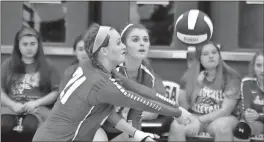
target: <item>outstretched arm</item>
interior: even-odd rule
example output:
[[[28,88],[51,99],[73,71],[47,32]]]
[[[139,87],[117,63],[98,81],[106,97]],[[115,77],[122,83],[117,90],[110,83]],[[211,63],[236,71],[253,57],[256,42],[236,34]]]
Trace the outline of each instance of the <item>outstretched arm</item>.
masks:
[[[107,119],[107,121],[109,121],[112,125],[113,123],[113,126],[119,130],[128,134],[131,136],[133,136],[133,135],[137,129],[128,124],[119,114],[116,114],[118,113],[114,111],[116,110],[113,110]]]
[[[92,98],[88,98],[88,100],[95,100],[99,103],[108,103],[117,106],[132,108],[138,109],[139,110],[152,112],[169,116],[180,117],[184,117],[185,113],[184,112],[182,116],[182,108],[177,108],[152,100],[147,99],[135,93],[125,90],[121,85],[116,82],[112,81],[103,81],[99,83],[94,87],[93,91],[89,97],[93,97]]]
[[[112,111],[112,112],[109,116],[107,120],[115,126],[115,128],[116,128],[121,131],[127,134],[135,139],[135,140],[140,141],[146,137],[149,136],[152,138],[158,138],[160,137],[150,133],[147,133],[143,132],[135,128],[127,122],[118,114],[114,111]]]
[[[178,106],[175,101],[171,100],[167,98],[163,95],[162,95],[158,92],[153,89],[147,87],[138,83],[137,82],[127,78],[119,73],[115,71],[113,71],[113,75],[114,74],[116,79],[124,88],[128,90],[136,93],[139,94],[144,97],[148,99],[154,100],[159,102],[162,103],[167,104],[174,107],[178,108]]]

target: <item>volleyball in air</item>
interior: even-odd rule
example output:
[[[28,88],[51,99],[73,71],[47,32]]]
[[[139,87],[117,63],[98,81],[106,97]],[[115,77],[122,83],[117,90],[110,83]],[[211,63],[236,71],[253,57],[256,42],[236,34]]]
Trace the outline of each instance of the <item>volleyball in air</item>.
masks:
[[[201,11],[196,9],[192,9],[192,10],[187,11],[180,15],[176,21],[174,29],[175,31],[176,36],[179,40],[185,44],[189,45],[193,45],[202,43],[207,41],[211,39],[212,38],[213,30],[213,24],[211,20],[208,15]]]

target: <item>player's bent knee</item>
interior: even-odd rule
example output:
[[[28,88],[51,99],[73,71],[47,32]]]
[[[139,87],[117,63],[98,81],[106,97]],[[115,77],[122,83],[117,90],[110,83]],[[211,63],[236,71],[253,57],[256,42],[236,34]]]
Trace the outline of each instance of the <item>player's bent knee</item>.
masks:
[[[106,132],[101,128],[99,128],[95,134],[93,141],[108,141],[108,138]]]

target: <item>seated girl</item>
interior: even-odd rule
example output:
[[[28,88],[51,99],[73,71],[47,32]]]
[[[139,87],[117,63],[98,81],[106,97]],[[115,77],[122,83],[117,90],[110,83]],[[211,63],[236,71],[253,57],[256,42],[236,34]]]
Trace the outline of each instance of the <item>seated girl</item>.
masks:
[[[196,123],[184,125],[185,122],[181,122],[175,121],[172,123],[169,135],[169,141],[186,141],[186,136],[193,137],[202,131],[207,132],[215,138],[215,141],[233,141],[233,136],[232,131],[235,127],[238,121],[235,117],[231,115],[231,114],[235,107],[239,98],[239,94],[240,78],[237,72],[227,65],[222,59],[219,48],[211,41],[201,45],[197,47],[194,61],[183,77],[183,81],[181,84],[181,89],[179,97],[179,105],[184,107],[186,109],[190,110],[191,113],[197,116],[199,121]]]
[[[2,103],[1,112],[1,125],[2,141],[9,142],[14,140],[18,140],[28,142],[32,141],[32,138],[38,127],[46,118],[49,113],[50,108],[48,106],[52,105],[58,97],[58,91],[57,91],[60,78],[58,74],[44,56],[42,42],[38,33],[33,28],[23,27],[16,33],[13,51],[11,57],[4,61],[1,68],[1,105]]]
[[[256,53],[251,62],[249,68],[249,77],[247,77],[243,78],[241,85],[241,91],[243,107],[242,108],[242,117],[241,119],[246,121],[246,123],[250,126],[251,130],[251,135],[255,135],[262,134],[264,133],[264,61],[263,50]]]

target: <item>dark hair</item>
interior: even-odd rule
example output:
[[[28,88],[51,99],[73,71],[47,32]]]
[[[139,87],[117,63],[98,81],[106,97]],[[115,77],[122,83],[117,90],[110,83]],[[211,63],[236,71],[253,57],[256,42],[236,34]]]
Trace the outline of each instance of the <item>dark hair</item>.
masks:
[[[50,92],[51,88],[50,75],[50,69],[46,60],[45,57],[43,50],[42,41],[39,34],[35,29],[23,26],[24,27],[21,27],[19,31],[16,33],[14,41],[14,45],[11,57],[11,60],[8,68],[10,73],[7,75],[4,86],[4,90],[8,93],[10,92],[10,88],[11,84],[15,82],[22,75],[26,73],[25,64],[22,60],[22,55],[19,48],[19,40],[24,36],[35,36],[38,42],[38,49],[36,55],[34,56],[36,65],[36,71],[39,71],[40,75],[39,86],[40,90],[46,92]]]
[[[121,41],[125,44],[126,44],[126,40],[128,35],[129,35],[129,33],[135,29],[143,29],[147,31],[148,33],[148,31],[145,26],[144,26],[141,24],[134,24],[130,26],[126,29],[123,30],[126,30],[122,32],[124,32],[122,36],[121,37]]]
[[[78,36],[75,40],[73,44],[73,51],[76,51],[77,45],[82,39],[82,34]]]
[[[98,60],[98,54],[101,48],[103,47],[107,47],[109,43],[110,36],[108,34],[107,36],[104,40],[103,42],[97,50],[97,51],[93,53],[93,48],[96,37],[100,27],[100,25],[94,23],[90,25],[88,29],[85,33],[82,39],[83,39],[85,46],[85,50],[92,63],[95,67],[97,67],[101,69],[105,72],[108,72]],[[111,30],[114,28],[109,29]]]
[[[248,75],[251,77],[256,77],[255,69],[254,68],[257,57],[262,56],[260,55],[264,56],[264,55],[263,51],[264,53],[263,49],[262,47],[262,49],[257,52],[256,52],[251,61],[249,65],[249,70]]]
[[[77,45],[82,39],[82,34],[78,36],[75,40],[73,44],[73,51],[76,51]],[[72,65],[80,63],[79,62],[79,61],[75,55],[75,57],[74,61],[70,64]]]

